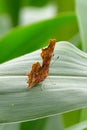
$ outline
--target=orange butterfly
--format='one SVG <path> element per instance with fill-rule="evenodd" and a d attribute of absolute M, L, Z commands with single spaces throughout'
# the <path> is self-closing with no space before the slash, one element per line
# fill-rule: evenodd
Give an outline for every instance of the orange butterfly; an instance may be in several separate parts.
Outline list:
<path fill-rule="evenodd" d="M 48 76 L 49 68 L 49 67 L 53 53 L 56 41 L 57 40 L 50 40 L 50 43 L 48 47 L 44 49 L 43 48 L 41 54 L 42 60 L 42 64 L 41 66 L 39 62 L 36 62 L 36 63 L 32 65 L 32 69 L 28 74 L 28 88 L 30 88 L 34 86 L 42 81 L 44 81 L 47 76 Z"/>

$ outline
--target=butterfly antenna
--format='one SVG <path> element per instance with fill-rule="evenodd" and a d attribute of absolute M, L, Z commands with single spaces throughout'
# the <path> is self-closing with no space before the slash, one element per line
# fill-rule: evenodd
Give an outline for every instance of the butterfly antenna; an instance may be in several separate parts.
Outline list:
<path fill-rule="evenodd" d="M 57 56 L 55 60 L 51 63 L 51 66 L 55 64 L 54 63 L 58 60 L 56 59 L 59 59 L 59 56 Z M 53 55 L 54 57 L 54 54 Z"/>

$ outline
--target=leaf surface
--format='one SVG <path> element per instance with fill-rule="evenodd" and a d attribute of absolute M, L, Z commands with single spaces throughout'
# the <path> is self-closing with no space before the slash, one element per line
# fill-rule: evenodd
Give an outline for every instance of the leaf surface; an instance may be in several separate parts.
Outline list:
<path fill-rule="evenodd" d="M 58 42 L 56 45 L 54 53 L 55 57 L 55 58 L 59 56 L 59 60 L 58 58 L 55 63 L 50 66 L 49 76 L 46 80 L 39 84 L 37 86 L 30 89 L 27 89 L 27 74 L 31 69 L 31 64 L 40 61 L 41 63 L 40 50 L 34 52 L 23 56 L 12 60 L 7 62 L 0 65 L 0 122 L 3 123 L 10 122 L 14 122 L 30 120 L 34 120 L 40 118 L 47 117 L 53 115 L 67 112 L 75 109 L 79 109 L 87 106 L 87 100 L 86 102 L 87 92 L 87 74 L 86 70 L 87 66 L 87 54 L 81 51 L 68 42 Z M 52 62 L 52 64 L 54 60 L 53 58 Z"/>

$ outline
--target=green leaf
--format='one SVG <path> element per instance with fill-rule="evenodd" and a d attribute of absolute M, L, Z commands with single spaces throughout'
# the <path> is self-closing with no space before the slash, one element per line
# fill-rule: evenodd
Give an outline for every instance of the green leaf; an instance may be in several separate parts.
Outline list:
<path fill-rule="evenodd" d="M 65 130 L 63 128 L 62 119 L 61 121 L 61 116 L 56 115 L 56 116 L 46 118 L 42 119 L 34 120 L 35 121 L 23 122 L 21 125 L 21 130 L 53 130 L 53 128 L 56 130 Z"/>
<path fill-rule="evenodd" d="M 76 5 L 77 15 L 79 26 L 80 34 L 81 32 L 82 44 L 83 50 L 87 52 L 87 28 L 86 30 L 87 24 L 87 18 L 86 20 L 87 13 L 86 15 L 87 9 L 87 1 L 83 0 L 85 1 L 81 0 L 76 0 Z"/>
<path fill-rule="evenodd" d="M 58 9 L 58 13 L 63 12 L 68 12 L 76 10 L 75 9 L 75 0 L 65 0 L 67 1 L 59 0 L 55 0 L 56 4 L 58 8 L 56 9 Z"/>
<path fill-rule="evenodd" d="M 56 44 L 55 51 L 55 57 L 59 57 L 59 59 L 51 66 L 50 67 L 49 75 L 47 79 L 35 87 L 28 89 L 26 88 L 27 84 L 27 73 L 31 70 L 31 66 L 33 62 L 41 61 L 40 55 L 40 51 L 37 51 L 23 56 L 10 61 L 0 65 L 0 123 L 8 123 L 13 122 L 26 121 L 33 120 L 50 116 L 57 114 L 59 114 L 78 109 L 82 108 L 87 106 L 87 99 L 86 101 L 87 93 L 87 71 L 86 73 L 87 67 L 87 54 L 79 50 L 71 44 L 67 42 L 60 42 Z M 53 64 L 53 59 L 52 62 Z"/>
<path fill-rule="evenodd" d="M 63 126 L 63 122 L 62 121 L 61 116 L 55 115 L 57 116 L 55 116 L 48 118 L 48 120 L 46 124 L 44 129 L 42 130 L 54 130 L 52 129 L 59 130 L 64 130 Z"/>
<path fill-rule="evenodd" d="M 74 110 L 76 111 L 72 111 L 62 114 L 63 119 L 65 128 L 68 127 L 72 126 L 79 122 L 80 120 L 80 115 L 81 117 L 80 113 L 81 115 L 81 110 Z"/>
<path fill-rule="evenodd" d="M 76 0 L 76 4 L 77 16 L 79 25 L 79 29 L 81 34 L 82 44 L 82 49 L 87 52 L 87 35 L 86 24 L 87 22 L 86 17 L 87 5 L 87 1 L 77 0 Z M 82 109 L 81 112 L 80 121 L 82 121 L 87 120 L 87 107 L 86 109 Z"/>
<path fill-rule="evenodd" d="M 17 123 L 13 124 L 3 124 L 5 125 L 1 124 L 0 126 L 0 130 L 20 130 L 20 125 Z"/>
<path fill-rule="evenodd" d="M 0 0 L 0 14 L 5 13 L 6 13 L 6 9 L 5 2 L 2 0 Z"/>
<path fill-rule="evenodd" d="M 49 3 L 50 0 L 36 0 L 38 1 L 34 0 L 26 0 L 22 2 L 23 5 L 30 6 L 40 7 L 44 6 Z"/>
<path fill-rule="evenodd" d="M 77 124 L 73 125 L 73 126 L 66 129 L 64 130 L 87 130 L 84 128 L 87 128 L 87 121 L 83 121 L 85 122 L 81 122 Z"/>
<path fill-rule="evenodd" d="M 58 40 L 60 38 L 60 34 L 64 37 L 67 31 L 62 34 L 60 33 L 61 27 L 63 30 L 63 27 L 71 23 L 76 23 L 76 16 L 74 14 L 70 13 L 71 14 L 61 15 L 60 15 L 57 17 L 50 19 L 37 23 L 30 25 L 28 25 L 24 27 L 20 27 L 13 30 L 7 34 L 7 35 L 0 39 L 0 62 L 4 62 L 5 61 L 13 58 L 30 52 L 40 48 L 46 45 L 47 45 L 47 41 L 50 39 L 55 38 Z M 71 35 L 68 36 L 70 36 L 74 34 L 75 32 L 76 31 L 72 31 Z M 62 37 L 61 39 L 63 39 Z"/>
<path fill-rule="evenodd" d="M 21 130 L 44 130 L 44 128 L 47 123 L 47 121 L 51 118 L 43 118 L 45 119 L 40 119 L 27 122 L 22 122 L 21 124 L 21 128 L 20 126 Z"/>
<path fill-rule="evenodd" d="M 20 9 L 21 5 L 20 7 L 21 3 L 21 0 L 7 0 L 9 1 L 5 0 L 4 0 L 7 11 L 7 12 L 11 19 L 12 25 L 13 26 L 17 26 L 18 25 L 19 17 L 19 13 Z"/>

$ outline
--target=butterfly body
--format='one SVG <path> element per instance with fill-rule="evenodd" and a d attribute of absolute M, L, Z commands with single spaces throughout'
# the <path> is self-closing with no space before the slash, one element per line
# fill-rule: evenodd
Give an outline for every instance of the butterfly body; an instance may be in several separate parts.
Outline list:
<path fill-rule="evenodd" d="M 36 62 L 36 63 L 32 65 L 32 69 L 28 74 L 28 87 L 30 88 L 34 86 L 42 81 L 46 80 L 45 79 L 48 75 L 49 71 L 49 67 L 53 53 L 56 41 L 54 40 L 50 40 L 50 43 L 48 47 L 44 49 L 42 49 L 41 55 L 43 63 L 42 61 L 42 65 L 41 66 L 39 62 Z"/>

